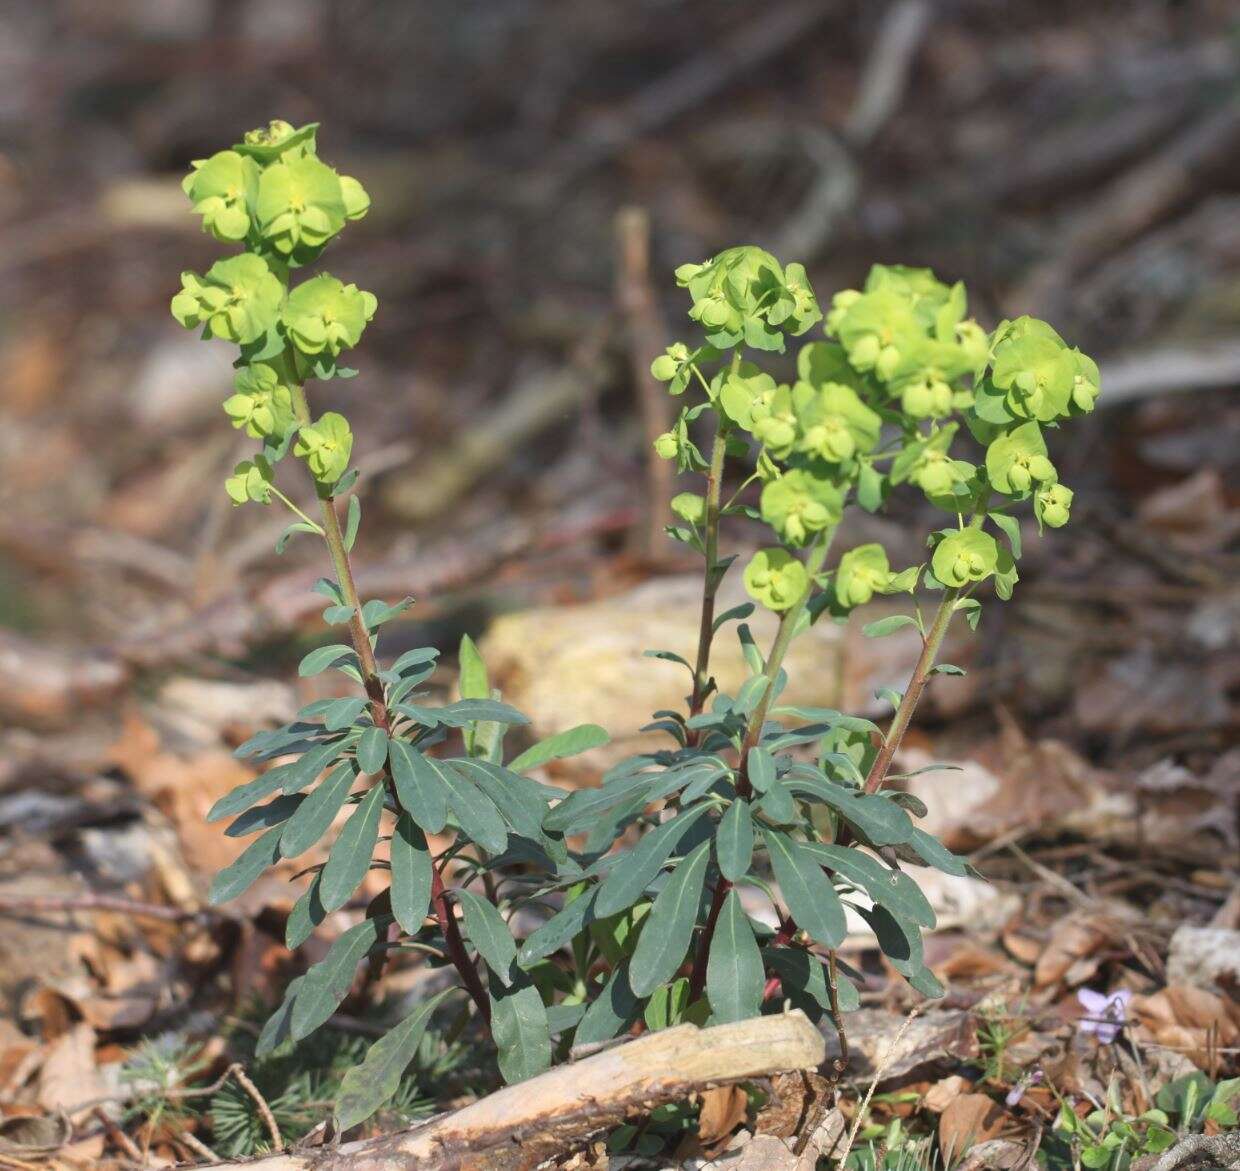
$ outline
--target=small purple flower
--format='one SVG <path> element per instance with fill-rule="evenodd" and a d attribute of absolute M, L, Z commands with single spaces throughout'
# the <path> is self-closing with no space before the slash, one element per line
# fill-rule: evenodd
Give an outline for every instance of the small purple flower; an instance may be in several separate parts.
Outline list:
<path fill-rule="evenodd" d="M 1079 1033 L 1096 1035 L 1100 1043 L 1105 1045 L 1113 1043 L 1126 1023 L 1126 1009 L 1132 994 L 1128 989 L 1121 989 L 1109 994 L 1081 987 L 1076 995 L 1086 1014 L 1077 1022 Z"/>
<path fill-rule="evenodd" d="M 1010 1108 L 1017 1106 L 1022 1099 L 1025 1093 L 1031 1086 L 1039 1084 L 1043 1080 L 1044 1071 L 1038 1068 L 1023 1076 L 1012 1088 L 1005 1097 L 1005 1103 Z"/>

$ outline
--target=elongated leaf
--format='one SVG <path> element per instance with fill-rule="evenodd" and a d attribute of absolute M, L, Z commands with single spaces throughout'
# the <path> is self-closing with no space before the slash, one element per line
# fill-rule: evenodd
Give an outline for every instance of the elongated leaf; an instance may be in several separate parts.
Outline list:
<path fill-rule="evenodd" d="M 744 877 L 748 872 L 752 857 L 754 838 L 752 818 L 748 802 L 742 798 L 737 798 L 732 803 L 720 821 L 716 831 L 716 857 L 721 872 L 725 878 L 734 882 Z"/>
<path fill-rule="evenodd" d="M 432 860 L 423 833 L 406 810 L 399 815 L 390 845 L 391 878 L 390 895 L 393 914 L 404 931 L 414 935 L 420 928 L 428 912 L 432 886 Z"/>
<path fill-rule="evenodd" d="M 420 724 L 430 727 L 440 726 L 460 728 L 477 721 L 491 721 L 508 725 L 525 725 L 529 719 L 510 706 L 492 699 L 465 699 L 440 707 L 429 707 L 404 703 L 396 705 L 396 711 Z"/>
<path fill-rule="evenodd" d="M 825 965 L 812 953 L 797 947 L 771 947 L 762 951 L 764 962 L 781 981 L 781 998 L 789 1000 L 816 1022 L 832 1008 Z M 856 1010 L 860 1003 L 859 994 L 854 984 L 841 974 L 836 975 L 837 994 L 841 1013 Z"/>
<path fill-rule="evenodd" d="M 807 766 L 794 766 L 788 773 L 788 786 L 795 791 L 807 792 L 819 798 L 836 810 L 858 833 L 874 846 L 895 845 L 909 842 L 918 831 L 905 811 L 893 800 L 884 796 L 864 794 L 855 789 L 826 780 Z"/>
<path fill-rule="evenodd" d="M 310 968 L 301 979 L 301 985 L 294 1001 L 290 1021 L 290 1034 L 295 1041 L 302 1039 L 328 1020 L 348 993 L 360 963 L 386 930 L 389 918 L 385 916 L 374 919 L 366 919 L 345 931 L 335 940 L 324 959 Z"/>
<path fill-rule="evenodd" d="M 330 731 L 339 731 L 350 727 L 365 709 L 367 705 L 365 700 L 357 697 L 350 697 L 333 701 L 324 712 L 324 726 Z"/>
<path fill-rule="evenodd" d="M 285 825 L 280 842 L 281 855 L 287 858 L 294 858 L 305 852 L 325 834 L 348 797 L 356 776 L 352 761 L 345 761 L 338 766 L 303 802 Z"/>
<path fill-rule="evenodd" d="M 261 775 L 253 780 L 235 788 L 215 802 L 207 814 L 207 822 L 214 822 L 250 809 L 265 798 L 281 788 L 284 775 L 281 770 L 277 768 Z"/>
<path fill-rule="evenodd" d="M 640 998 L 633 992 L 629 980 L 629 962 L 627 958 L 613 970 L 604 988 L 590 1005 L 575 1032 L 573 1040 L 574 1046 L 595 1044 L 610 1040 L 629 1027 L 637 1017 L 641 1003 Z"/>
<path fill-rule="evenodd" d="M 291 950 L 298 948 L 326 918 L 328 912 L 322 905 L 319 895 L 321 876 L 321 870 L 294 904 L 286 923 L 286 946 Z"/>
<path fill-rule="evenodd" d="M 338 1130 L 342 1132 L 366 1120 L 396 1093 L 402 1076 L 414 1057 L 433 1011 L 453 989 L 447 989 L 424 1001 L 411 1013 L 369 1048 L 362 1062 L 345 1072 L 336 1102 L 335 1111 Z"/>
<path fill-rule="evenodd" d="M 527 968 L 567 944 L 595 918 L 595 906 L 598 888 L 596 887 L 567 902 L 564 907 L 530 934 L 521 946 L 518 955 L 519 964 Z"/>
<path fill-rule="evenodd" d="M 862 627 L 862 635 L 869 638 L 876 638 L 883 637 L 905 627 L 918 625 L 916 619 L 910 615 L 896 614 L 875 620 Z"/>
<path fill-rule="evenodd" d="M 355 659 L 356 655 L 353 647 L 343 644 L 333 644 L 312 650 L 301 660 L 298 670 L 299 676 L 308 677 L 316 675 L 347 658 Z"/>
<path fill-rule="evenodd" d="M 611 783 L 605 783 L 601 788 L 576 790 L 549 811 L 543 822 L 544 829 L 550 832 L 562 832 L 570 834 L 592 827 L 605 812 L 624 801 L 643 796 L 660 780 L 658 773 L 641 773 L 636 775 L 621 777 Z"/>
<path fill-rule="evenodd" d="M 874 931 L 881 949 L 896 970 L 919 992 L 931 998 L 943 995 L 943 986 L 924 963 L 923 943 L 920 931 L 915 924 L 879 906 L 858 909 Z"/>
<path fill-rule="evenodd" d="M 780 825 L 788 825 L 797 820 L 797 809 L 789 785 L 782 781 L 771 785 L 758 801 L 758 808 L 765 817 Z"/>
<path fill-rule="evenodd" d="M 533 782 L 502 767 L 486 761 L 463 759 L 452 759 L 451 766 L 468 781 L 476 784 L 497 808 L 504 819 L 518 834 L 536 841 L 542 837 L 542 823 L 547 811 L 547 804 Z"/>
<path fill-rule="evenodd" d="M 208 897 L 209 904 L 218 905 L 231 900 L 247 890 L 279 857 L 280 838 L 284 826 L 275 826 L 257 839 L 232 863 L 216 875 L 211 884 Z"/>
<path fill-rule="evenodd" d="M 402 806 L 427 833 L 437 833 L 442 831 L 447 821 L 447 792 L 444 779 L 445 768 L 440 763 L 424 756 L 404 740 L 392 739 L 389 743 L 389 760 L 393 780 Z"/>
<path fill-rule="evenodd" d="M 641 897 L 672 854 L 688 829 L 705 811 L 705 806 L 680 813 L 671 820 L 646 833 L 632 850 L 620 856 L 607 876 L 599 886 L 595 910 L 599 917 L 603 918 L 628 909 Z"/>
<path fill-rule="evenodd" d="M 344 536 L 344 543 L 346 551 L 351 551 L 355 542 L 361 518 L 361 507 L 359 498 L 355 495 L 349 498 Z"/>
<path fill-rule="evenodd" d="M 282 1002 L 264 1025 L 256 1042 L 255 1053 L 257 1057 L 265 1057 L 290 1038 L 292 1008 L 304 977 L 298 976 L 291 981 L 287 987 Z"/>
<path fill-rule="evenodd" d="M 969 868 L 966 860 L 950 851 L 931 835 L 920 828 L 914 828 L 905 844 L 926 864 L 954 876 L 961 877 L 969 875 Z"/>
<path fill-rule="evenodd" d="M 388 735 L 381 727 L 370 727 L 361 735 L 356 752 L 356 758 L 362 771 L 368 774 L 376 774 L 380 772 L 387 760 L 388 752 Z"/>
<path fill-rule="evenodd" d="M 657 898 L 644 922 L 632 959 L 630 982 L 637 996 L 647 996 L 657 987 L 671 979 L 683 960 L 688 949 L 696 922 L 709 856 L 709 842 L 704 842 L 679 863 Z"/>
<path fill-rule="evenodd" d="M 819 843 L 811 843 L 803 847 L 821 861 L 864 890 L 875 902 L 892 912 L 927 928 L 937 925 L 934 910 L 914 880 L 906 874 L 886 866 L 873 857 L 858 850 Z"/>
<path fill-rule="evenodd" d="M 452 769 L 443 769 L 444 782 L 448 790 L 448 802 L 453 814 L 463 833 L 492 855 L 502 854 L 507 846 L 508 838 L 505 823 L 494 803 L 474 785 Z"/>
<path fill-rule="evenodd" d="M 233 837 L 245 836 L 260 829 L 265 829 L 284 823 L 301 804 L 303 797 L 298 795 L 281 795 L 265 805 L 250 809 L 240 815 L 225 831 L 226 836 Z"/>
<path fill-rule="evenodd" d="M 755 791 L 761 794 L 766 792 L 774 782 L 776 774 L 775 762 L 773 757 L 769 751 L 760 747 L 755 747 L 750 749 L 747 755 L 747 775 Z"/>
<path fill-rule="evenodd" d="M 459 695 L 464 699 L 489 699 L 490 691 L 486 666 L 473 640 L 467 634 L 462 636 L 459 649 Z"/>
<path fill-rule="evenodd" d="M 325 769 L 331 765 L 340 755 L 340 744 L 337 738 L 330 742 L 318 745 L 308 751 L 297 761 L 289 765 L 283 779 L 282 791 L 287 794 L 301 791 L 311 785 Z"/>
<path fill-rule="evenodd" d="M 759 1014 L 764 988 L 764 967 L 755 937 L 736 890 L 732 889 L 727 894 L 718 917 L 707 963 L 706 988 L 714 1022 L 720 1023 L 743 1020 Z"/>
<path fill-rule="evenodd" d="M 847 929 L 843 907 L 837 894 L 818 863 L 801 845 L 778 831 L 764 827 L 763 833 L 774 874 L 787 907 L 799 927 L 807 931 L 814 940 L 828 947 L 836 947 L 844 939 Z"/>
<path fill-rule="evenodd" d="M 571 756 L 608 743 L 610 738 L 604 729 L 594 724 L 581 724 L 538 742 L 513 759 L 507 767 L 515 772 L 522 772 L 542 765 L 552 760 Z"/>
<path fill-rule="evenodd" d="M 429 647 L 421 647 L 412 649 L 400 655 L 392 665 L 391 671 L 398 676 L 402 676 L 409 670 L 416 667 L 420 668 L 426 664 L 435 662 L 438 658 L 440 653 L 437 648 Z"/>
<path fill-rule="evenodd" d="M 562 1004 L 548 1006 L 547 1013 L 549 1031 L 553 1037 L 571 1029 L 580 1022 L 586 1011 L 586 1004 Z"/>
<path fill-rule="evenodd" d="M 332 848 L 322 873 L 320 896 L 322 904 L 327 911 L 334 911 L 345 904 L 366 876 L 377 844 L 380 817 L 383 807 L 384 787 L 377 783 L 369 790 L 345 824 Z"/>
<path fill-rule="evenodd" d="M 510 1084 L 528 1079 L 548 1068 L 551 1060 L 550 1030 L 545 1007 L 537 989 L 524 972 L 520 972 L 509 988 L 491 988 L 490 996 L 492 1009 L 491 1032 L 498 1051 L 498 1063 L 502 1076 Z"/>
<path fill-rule="evenodd" d="M 508 927 L 496 908 L 490 901 L 462 888 L 455 893 L 462 909 L 465 933 L 489 967 L 505 986 L 512 986 L 517 949 Z"/>

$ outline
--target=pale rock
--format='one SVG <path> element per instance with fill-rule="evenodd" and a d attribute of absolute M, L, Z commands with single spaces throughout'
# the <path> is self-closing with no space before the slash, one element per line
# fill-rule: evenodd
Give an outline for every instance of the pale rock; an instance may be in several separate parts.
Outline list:
<path fill-rule="evenodd" d="M 1240 931 L 1221 927 L 1203 927 L 1185 923 L 1177 928 L 1171 938 L 1167 963 L 1167 983 L 1172 985 L 1187 984 L 1215 992 L 1236 987 L 1240 982 Z"/>

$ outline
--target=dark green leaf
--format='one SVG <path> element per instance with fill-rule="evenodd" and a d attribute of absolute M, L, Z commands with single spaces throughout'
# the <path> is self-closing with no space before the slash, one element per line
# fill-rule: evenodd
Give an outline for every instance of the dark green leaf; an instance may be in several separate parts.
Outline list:
<path fill-rule="evenodd" d="M 753 613 L 755 608 L 752 603 L 745 603 L 734 607 L 717 616 L 714 620 L 712 630 L 716 633 L 727 622 L 731 620 L 743 620 L 747 618 Z"/>
<path fill-rule="evenodd" d="M 391 739 L 389 743 L 389 760 L 393 780 L 402 806 L 427 833 L 440 833 L 447 823 L 447 792 L 445 780 L 447 769 L 441 762 L 425 757 L 412 746 L 403 740 Z"/>
<path fill-rule="evenodd" d="M 297 761 L 285 767 L 287 771 L 284 775 L 282 789 L 285 794 L 297 792 L 311 785 L 325 769 L 340 756 L 341 750 L 339 741 L 334 741 L 319 745 L 309 750 Z"/>
<path fill-rule="evenodd" d="M 564 907 L 530 934 L 521 946 L 517 957 L 522 966 L 528 967 L 556 951 L 578 935 L 594 917 L 594 910 L 598 888 L 593 888 L 567 902 Z"/>
<path fill-rule="evenodd" d="M 312 846 L 326 833 L 348 796 L 356 776 L 352 761 L 344 761 L 304 800 L 284 827 L 280 845 L 281 855 L 287 858 L 297 857 Z"/>
<path fill-rule="evenodd" d="M 555 759 L 572 756 L 584 751 L 609 743 L 609 735 L 602 727 L 592 724 L 582 724 L 537 742 L 510 762 L 507 767 L 514 772 L 522 772 L 539 766 Z"/>
<path fill-rule="evenodd" d="M 390 845 L 391 878 L 390 895 L 393 914 L 404 931 L 411 935 L 420 929 L 428 912 L 432 886 L 432 861 L 423 832 L 416 824 L 408 812 L 402 812 L 398 818 Z"/>
<path fill-rule="evenodd" d="M 525 725 L 529 723 L 528 718 L 511 706 L 490 698 L 466 698 L 445 706 L 440 711 L 440 722 L 455 727 L 459 727 L 466 723 L 476 721 L 491 721 L 513 726 Z"/>
<path fill-rule="evenodd" d="M 419 667 L 436 662 L 440 652 L 437 648 L 429 647 L 421 647 L 412 649 L 400 655 L 392 665 L 391 671 L 398 676 L 403 676 L 409 669 Z"/>
<path fill-rule="evenodd" d="M 388 736 L 384 729 L 377 727 L 371 727 L 362 733 L 356 751 L 356 759 L 362 771 L 368 774 L 376 774 L 380 772 L 387 760 L 388 750 Z"/>
<path fill-rule="evenodd" d="M 232 863 L 216 875 L 211 884 L 208 899 L 210 905 L 218 905 L 231 900 L 244 892 L 279 858 L 279 843 L 284 826 L 275 826 L 257 839 Z"/>
<path fill-rule="evenodd" d="M 634 952 L 630 979 L 635 993 L 640 996 L 649 995 L 659 985 L 671 979 L 687 952 L 696 922 L 709 856 L 709 842 L 704 842 L 678 864 L 646 917 Z"/>
<path fill-rule="evenodd" d="M 748 803 L 742 798 L 737 798 L 732 803 L 720 821 L 716 831 L 716 857 L 721 872 L 725 878 L 734 882 L 744 877 L 748 872 L 752 856 L 754 837 L 752 818 Z"/>
<path fill-rule="evenodd" d="M 766 842 L 773 872 L 788 910 L 799 927 L 807 931 L 813 940 L 830 948 L 838 946 L 848 932 L 843 907 L 832 885 L 813 856 L 799 843 L 777 831 L 764 827 L 762 832 Z"/>
<path fill-rule="evenodd" d="M 295 903 L 286 922 L 286 946 L 291 950 L 298 948 L 324 920 L 328 912 L 323 908 L 319 895 L 321 876 L 320 871 Z"/>
<path fill-rule="evenodd" d="M 390 1030 L 369 1048 L 362 1062 L 345 1072 L 336 1101 L 335 1112 L 339 1134 L 364 1121 L 395 1095 L 405 1071 L 414 1057 L 433 1011 L 453 989 L 446 989 L 419 1004 L 412 1013 Z"/>
<path fill-rule="evenodd" d="M 382 937 L 390 920 L 385 916 L 375 919 L 366 919 L 343 932 L 333 943 L 324 959 L 311 967 L 301 979 L 301 984 L 292 1009 L 290 1034 L 296 1041 L 304 1038 L 330 1018 L 349 991 L 359 965 L 371 949 Z"/>
<path fill-rule="evenodd" d="M 619 803 L 647 790 L 660 779 L 658 774 L 648 773 L 623 778 L 595 789 L 580 789 L 571 793 L 548 813 L 543 822 L 544 829 L 553 832 L 575 833 L 590 826 L 606 811 Z"/>
<path fill-rule="evenodd" d="M 280 1005 L 263 1026 L 256 1043 L 255 1052 L 256 1057 L 264 1057 L 289 1040 L 292 1008 L 304 977 L 298 976 L 292 980 L 286 988 L 284 997 Z"/>
<path fill-rule="evenodd" d="M 755 747 L 750 749 L 747 755 L 747 775 L 754 790 L 759 793 L 765 793 L 774 782 L 776 774 L 775 761 L 770 752 L 760 747 Z"/>
<path fill-rule="evenodd" d="M 492 1010 L 491 1032 L 498 1051 L 498 1063 L 502 1077 L 510 1084 L 528 1079 L 548 1068 L 551 1060 L 550 1030 L 545 1007 L 537 989 L 524 972 L 520 972 L 510 987 L 490 990 Z"/>
<path fill-rule="evenodd" d="M 640 1007 L 640 998 L 633 992 L 629 982 L 629 961 L 625 960 L 612 971 L 605 986 L 589 1006 L 574 1035 L 574 1047 L 595 1044 L 610 1040 L 629 1027 L 637 1017 Z"/>
<path fill-rule="evenodd" d="M 496 908 L 490 901 L 464 889 L 457 889 L 456 896 L 462 908 L 465 933 L 494 974 L 506 986 L 512 985 L 517 951 L 516 946 L 508 927 Z"/>
<path fill-rule="evenodd" d="M 764 793 L 757 804 L 758 810 L 766 817 L 777 824 L 786 825 L 793 823 L 797 818 L 796 808 L 790 787 L 786 783 L 776 782 Z"/>
<path fill-rule="evenodd" d="M 819 843 L 810 843 L 803 847 L 828 866 L 865 891 L 878 904 L 903 917 L 928 928 L 935 928 L 936 920 L 933 909 L 913 879 L 900 871 L 889 868 L 870 855 L 854 849 Z"/>
<path fill-rule="evenodd" d="M 324 726 L 330 731 L 339 731 L 350 727 L 366 708 L 366 701 L 360 698 L 352 697 L 333 701 L 324 712 Z"/>
<path fill-rule="evenodd" d="M 285 795 L 276 798 L 265 805 L 250 809 L 240 815 L 225 831 L 226 836 L 233 837 L 245 836 L 260 829 L 264 829 L 283 824 L 299 806 L 303 799 L 302 795 Z"/>
<path fill-rule="evenodd" d="M 908 815 L 895 801 L 883 796 L 866 794 L 855 788 L 841 785 L 827 780 L 800 765 L 789 772 L 789 784 L 792 789 L 813 794 L 835 809 L 844 820 L 875 846 L 896 845 L 910 841 L 917 831 Z"/>
<path fill-rule="evenodd" d="M 446 768 L 441 772 L 448 791 L 448 802 L 455 819 L 464 834 L 492 855 L 502 854 L 507 847 L 508 837 L 505 823 L 494 803 L 476 787 L 451 768 Z"/>
<path fill-rule="evenodd" d="M 914 827 L 911 833 L 904 842 L 905 846 L 913 851 L 924 863 L 953 876 L 962 877 L 969 874 L 969 868 L 966 860 L 950 851 L 935 838 L 924 830 Z"/>
<path fill-rule="evenodd" d="M 830 995 L 825 965 L 813 954 L 801 948 L 771 947 L 762 952 L 766 964 L 781 981 L 781 996 L 803 1011 L 813 1020 L 818 1021 L 824 1010 L 829 1012 L 831 1008 Z M 860 1002 L 857 988 L 842 975 L 837 975 L 837 993 L 841 1012 L 853 1011 L 859 1007 Z"/>
<path fill-rule="evenodd" d="M 536 841 L 542 837 L 542 821 L 547 811 L 547 805 L 534 783 L 502 767 L 485 761 L 461 758 L 450 761 L 451 767 L 468 781 L 476 784 L 497 808 L 504 819 L 518 834 Z"/>
<path fill-rule="evenodd" d="M 764 968 L 755 937 L 736 890 L 728 891 L 717 920 L 708 958 L 706 988 L 714 1022 L 720 1023 L 743 1020 L 758 1015 L 761 1006 L 764 987 Z"/>
<path fill-rule="evenodd" d="M 377 844 L 380 816 L 383 809 L 384 787 L 377 783 L 369 790 L 345 824 L 332 848 L 322 873 L 320 898 L 325 909 L 330 912 L 336 910 L 345 904 L 366 876 Z"/>
<path fill-rule="evenodd" d="M 235 788 L 215 802 L 207 814 L 207 822 L 214 822 L 249 809 L 265 798 L 281 788 L 285 774 L 278 768 L 265 773 L 250 781 Z"/>
<path fill-rule="evenodd" d="M 641 897 L 672 854 L 688 829 L 706 811 L 703 806 L 679 813 L 671 820 L 646 833 L 632 850 L 619 856 L 610 872 L 598 888 L 596 911 L 599 917 L 606 917 L 628 909 Z"/>
<path fill-rule="evenodd" d="M 299 664 L 298 672 L 301 677 L 310 677 L 318 674 L 347 658 L 356 659 L 354 648 L 343 644 L 334 644 L 315 649 L 305 656 Z"/>

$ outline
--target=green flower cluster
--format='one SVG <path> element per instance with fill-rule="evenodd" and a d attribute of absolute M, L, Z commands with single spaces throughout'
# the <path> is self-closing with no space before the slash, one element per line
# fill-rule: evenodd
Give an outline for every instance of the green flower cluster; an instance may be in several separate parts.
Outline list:
<path fill-rule="evenodd" d="M 359 219 L 369 210 L 369 197 L 356 179 L 340 175 L 317 157 L 316 123 L 299 128 L 278 120 L 245 135 L 242 142 L 196 163 L 182 184 L 206 230 L 222 241 L 241 243 L 246 251 L 214 263 L 205 274 L 182 273 L 182 290 L 171 299 L 172 316 L 185 328 L 201 328 L 204 339 L 221 338 L 241 348 L 233 392 L 222 406 L 235 427 L 263 443 L 262 456 L 238 465 L 225 487 L 233 502 L 271 502 L 274 466 L 290 449 L 305 463 L 326 496 L 347 470 L 353 436 L 345 417 L 331 412 L 311 422 L 301 387 L 308 378 L 346 377 L 354 373 L 336 365 L 341 352 L 358 344 L 378 305 L 375 296 L 324 272 L 289 288 L 290 271 L 312 260 L 348 221 Z"/>
<path fill-rule="evenodd" d="M 801 265 L 783 266 L 760 248 L 740 247 L 676 271 L 692 302 L 688 315 L 702 326 L 709 344 L 698 350 L 678 341 L 654 361 L 651 372 L 679 396 L 696 378 L 707 391 L 709 403 L 687 408 L 655 449 L 687 471 L 705 466 L 689 427 L 707 405 L 717 412 L 733 446 L 746 434 L 758 449 L 757 475 L 763 483 L 756 513 L 780 541 L 787 558 L 757 553 L 745 577 L 752 596 L 774 609 L 784 609 L 797 590 L 797 552 L 829 539 L 850 499 L 876 512 L 896 486 L 912 484 L 936 506 L 959 517 L 959 528 L 935 534 L 930 564 L 894 573 L 879 545 L 867 545 L 844 555 L 834 573 L 817 572 L 838 615 L 883 593 L 909 590 L 918 582 L 964 590 L 993 575 L 1002 594 L 1016 581 L 1013 556 L 984 528 L 989 512 L 1001 514 L 994 523 L 1012 540 L 1004 503 L 1031 499 L 1039 528 L 1066 524 L 1073 497 L 1050 460 L 1043 428 L 1093 408 L 1099 390 L 1098 366 L 1043 322 L 1026 317 L 1002 323 L 990 333 L 968 316 L 964 285 L 941 282 L 929 269 L 877 265 L 861 287 L 835 294 L 823 325 L 828 340 L 809 341 L 797 354 L 795 380 L 785 383 L 743 356 L 745 350 L 782 351 L 785 335 L 800 335 L 820 319 L 816 298 Z M 980 446 L 972 453 L 958 450 L 971 442 Z"/>

